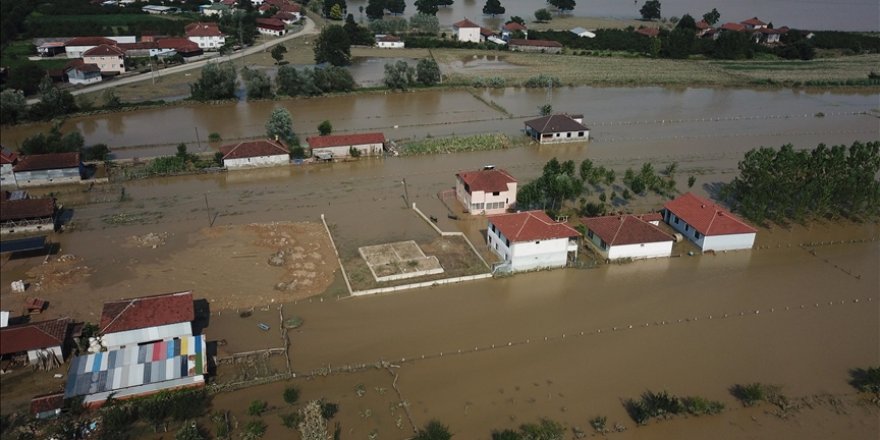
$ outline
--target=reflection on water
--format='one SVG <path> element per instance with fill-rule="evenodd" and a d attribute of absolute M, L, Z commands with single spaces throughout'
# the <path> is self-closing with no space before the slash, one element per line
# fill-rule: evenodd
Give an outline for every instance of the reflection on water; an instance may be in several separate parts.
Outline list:
<path fill-rule="evenodd" d="M 393 64 L 399 61 L 404 61 L 414 68 L 419 60 L 411 58 L 384 58 L 358 57 L 353 60 L 352 65 L 348 69 L 356 83 L 362 87 L 373 87 L 382 86 L 384 77 L 384 66 L 387 64 Z"/>

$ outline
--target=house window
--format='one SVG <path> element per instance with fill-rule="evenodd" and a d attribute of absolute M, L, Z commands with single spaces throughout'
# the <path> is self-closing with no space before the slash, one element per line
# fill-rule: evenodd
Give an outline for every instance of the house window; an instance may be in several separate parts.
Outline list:
<path fill-rule="evenodd" d="M 538 245 L 540 244 L 540 241 L 535 241 L 535 244 Z"/>
<path fill-rule="evenodd" d="M 584 132 L 582 131 L 578 133 L 578 137 L 582 137 L 584 136 Z"/>
<path fill-rule="evenodd" d="M 510 247 L 510 240 L 508 239 L 506 239 L 506 246 L 509 247 Z"/>
<path fill-rule="evenodd" d="M 679 224 L 679 218 L 677 217 L 674 218 L 674 223 L 677 224 Z"/>
<path fill-rule="evenodd" d="M 571 133 L 570 132 L 566 134 L 566 137 L 569 138 L 571 137 Z"/>
<path fill-rule="evenodd" d="M 694 235 L 695 239 L 700 239 L 701 235 L 698 231 L 695 231 Z"/>
<path fill-rule="evenodd" d="M 593 232 L 592 230 L 588 230 L 587 233 L 588 237 L 592 239 L 594 236 Z"/>
<path fill-rule="evenodd" d="M 600 246 L 602 249 L 606 249 L 607 248 L 607 244 L 604 240 L 600 240 Z"/>
<path fill-rule="evenodd" d="M 495 196 L 496 196 L 500 195 L 500 192 L 496 192 L 498 191 L 491 193 Z"/>
<path fill-rule="evenodd" d="M 687 224 L 685 224 L 685 232 L 688 232 L 689 230 L 689 225 Z"/>

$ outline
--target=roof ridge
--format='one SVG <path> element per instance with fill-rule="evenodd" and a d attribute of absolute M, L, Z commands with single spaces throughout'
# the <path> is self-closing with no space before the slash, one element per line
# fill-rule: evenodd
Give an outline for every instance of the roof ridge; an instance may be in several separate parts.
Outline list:
<path fill-rule="evenodd" d="M 137 298 L 133 299 L 128 300 L 128 304 L 118 313 L 116 315 L 108 324 L 101 329 L 101 333 L 105 333 L 106 329 L 111 327 L 116 321 L 122 315 L 130 308 L 137 299 Z"/>
<path fill-rule="evenodd" d="M 620 221 L 613 237 L 609 245 L 613 245 L 615 243 L 616 239 L 620 232 L 623 228 L 624 223 L 626 222 L 627 216 L 625 215 L 621 217 L 621 221 Z"/>

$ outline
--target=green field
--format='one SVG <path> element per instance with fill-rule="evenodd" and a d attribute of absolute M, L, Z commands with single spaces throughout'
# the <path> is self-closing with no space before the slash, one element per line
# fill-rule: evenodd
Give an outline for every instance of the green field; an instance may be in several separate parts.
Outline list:
<path fill-rule="evenodd" d="M 31 38 L 46 37 L 68 37 L 87 35 L 114 35 L 137 34 L 147 31 L 175 35 L 181 34 L 185 25 L 198 18 L 190 14 L 182 14 L 171 16 L 161 16 L 145 14 L 104 14 L 82 15 L 45 15 L 34 12 L 26 20 L 27 36 Z"/>
<path fill-rule="evenodd" d="M 14 68 L 28 62 L 28 56 L 32 56 L 36 55 L 33 44 L 29 41 L 17 41 L 7 46 L 0 54 L 0 65 L 10 68 Z M 44 69 L 60 69 L 70 60 L 63 59 L 51 59 L 36 61 L 39 66 Z"/>

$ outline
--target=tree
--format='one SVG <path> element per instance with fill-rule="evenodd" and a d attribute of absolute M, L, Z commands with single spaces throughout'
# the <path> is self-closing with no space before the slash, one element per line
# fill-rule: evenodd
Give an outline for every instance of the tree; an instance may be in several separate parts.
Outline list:
<path fill-rule="evenodd" d="M 330 121 L 328 120 L 324 120 L 318 127 L 319 134 L 322 136 L 326 136 L 332 133 L 332 125 Z M 287 391 L 284 392 L 287 393 Z M 286 393 L 285 396 L 286 398 Z"/>
<path fill-rule="evenodd" d="M 46 120 L 61 116 L 77 111 L 78 107 L 72 94 L 65 90 L 61 90 L 57 88 L 49 77 L 43 77 L 39 85 L 40 101 L 32 107 L 31 112 L 33 118 Z"/>
<path fill-rule="evenodd" d="M 419 13 L 429 15 L 436 15 L 439 10 L 437 0 L 415 0 L 414 4 Z"/>
<path fill-rule="evenodd" d="M 368 18 L 371 20 L 380 20 L 384 17 L 385 5 L 385 0 L 369 0 L 365 10 Z"/>
<path fill-rule="evenodd" d="M 640 13 L 644 21 L 645 20 L 659 20 L 661 17 L 661 4 L 659 0 L 649 0 L 644 3 L 640 10 Z"/>
<path fill-rule="evenodd" d="M 412 15 L 409 20 L 409 25 L 412 33 L 413 32 L 426 35 L 437 35 L 439 32 L 439 20 L 435 15 L 419 14 Z"/>
<path fill-rule="evenodd" d="M 567 12 L 571 11 L 575 8 L 576 4 L 576 0 L 549 0 L 548 3 L 556 7 L 559 11 L 563 12 Z"/>
<path fill-rule="evenodd" d="M 375 44 L 375 38 L 368 28 L 361 26 L 356 23 L 352 14 L 348 14 L 343 27 L 347 34 L 352 45 L 360 45 L 371 46 Z"/>
<path fill-rule="evenodd" d="M 304 69 L 303 73 L 289 65 L 279 67 L 276 77 L 276 87 L 279 94 L 290 96 L 308 96 L 320 94 L 320 90 L 315 88 L 313 75 L 308 73 L 308 69 Z"/>
<path fill-rule="evenodd" d="M 287 51 L 286 46 L 280 44 L 273 47 L 271 51 L 271 56 L 275 61 L 276 65 L 280 64 L 284 57 L 284 55 Z"/>
<path fill-rule="evenodd" d="M 499 0 L 487 0 L 482 10 L 483 14 L 492 15 L 493 17 L 497 15 L 504 14 L 506 10 L 501 4 Z"/>
<path fill-rule="evenodd" d="M 184 424 L 181 428 L 175 435 L 174 440 L 206 440 L 207 437 L 204 434 L 199 428 L 196 422 L 192 421 Z"/>
<path fill-rule="evenodd" d="M 9 89 L 5 89 L 0 94 L 0 123 L 4 124 L 14 124 L 23 119 L 24 119 L 27 110 L 26 99 L 23 92 L 19 90 Z"/>
<path fill-rule="evenodd" d="M 331 19 L 336 20 L 341 20 L 343 17 L 343 12 L 342 7 L 338 4 L 333 4 L 333 5 L 330 10 L 329 16 L 327 16 Z"/>
<path fill-rule="evenodd" d="M 547 9 L 543 8 L 535 11 L 535 17 L 537 22 L 541 22 L 541 23 L 550 21 L 552 19 L 552 15 Z"/>
<path fill-rule="evenodd" d="M 46 71 L 34 62 L 26 62 L 18 66 L 14 67 L 9 70 L 9 77 L 7 83 L 8 88 L 22 90 L 25 95 L 31 95 L 37 92 L 41 81 L 46 75 Z"/>
<path fill-rule="evenodd" d="M 738 59 L 751 58 L 754 52 L 753 41 L 747 32 L 722 32 L 715 41 L 712 57 L 720 59 Z"/>
<path fill-rule="evenodd" d="M 715 7 L 709 12 L 705 13 L 702 17 L 704 21 L 710 25 L 714 25 L 718 22 L 720 18 L 720 14 Z"/>
<path fill-rule="evenodd" d="M 323 417 L 321 406 L 319 401 L 311 401 L 299 412 L 302 416 L 301 421 L 297 427 L 301 435 L 303 440 L 328 440 L 332 437 L 328 431 L 325 419 Z"/>
<path fill-rule="evenodd" d="M 292 118 L 288 110 L 284 108 L 275 108 L 272 112 L 265 126 L 267 138 L 273 139 L 277 137 L 287 142 L 292 142 L 295 135 L 293 129 L 293 125 Z"/>
<path fill-rule="evenodd" d="M 691 30 L 696 31 L 696 22 L 692 16 L 688 14 L 684 14 L 681 18 L 676 25 L 676 29 L 687 29 Z"/>
<path fill-rule="evenodd" d="M 191 93 L 193 99 L 201 101 L 231 99 L 235 97 L 236 83 L 236 74 L 234 65 L 228 61 L 223 63 L 208 63 L 203 67 L 201 78 L 194 83 L 190 85 Z"/>
<path fill-rule="evenodd" d="M 343 27 L 338 25 L 331 25 L 323 29 L 318 37 L 314 48 L 315 60 L 316 64 L 329 63 L 334 66 L 344 66 L 350 64 L 351 60 L 350 49 L 351 43 L 348 35 Z"/>
<path fill-rule="evenodd" d="M 87 161 L 99 161 L 103 162 L 109 160 L 110 150 L 106 144 L 100 143 L 91 146 L 83 151 L 83 159 Z"/>
<path fill-rule="evenodd" d="M 667 57 L 675 59 L 685 59 L 690 55 L 695 38 L 695 33 L 693 30 L 685 28 L 677 28 L 670 32 L 666 40 L 665 52 Z"/>
<path fill-rule="evenodd" d="M 418 430 L 413 440 L 449 440 L 453 437 L 447 426 L 436 420 L 431 420 L 422 428 Z"/>
<path fill-rule="evenodd" d="M 393 90 L 408 90 L 409 86 L 413 83 L 414 69 L 406 63 L 406 61 L 400 60 L 394 63 L 387 63 L 384 68 L 385 72 L 383 81 L 387 87 Z"/>
<path fill-rule="evenodd" d="M 346 68 L 331 66 L 323 69 L 316 69 L 312 71 L 314 87 L 318 89 L 318 94 L 322 93 L 337 92 L 347 92 L 353 90 L 355 84 L 350 72 Z"/>
<path fill-rule="evenodd" d="M 25 138 L 21 145 L 20 152 L 25 155 L 71 152 L 78 152 L 84 147 L 84 138 L 77 130 L 63 135 L 60 130 L 60 123 L 58 122 L 53 124 L 48 133 L 41 133 Z"/>
<path fill-rule="evenodd" d="M 324 0 L 322 11 L 324 16 L 336 20 L 342 20 L 344 16 L 343 15 L 347 9 L 346 0 Z M 336 11 L 334 13 L 334 6 L 336 7 Z"/>
<path fill-rule="evenodd" d="M 688 186 L 688 188 L 692 188 L 696 181 L 696 177 L 692 175 L 690 176 L 689 176 L 687 184 Z"/>
<path fill-rule="evenodd" d="M 553 112 L 553 108 L 551 104 L 545 104 L 541 106 L 540 105 L 539 112 L 541 116 L 548 116 L 552 114 Z"/>
<path fill-rule="evenodd" d="M 426 86 L 431 86 L 439 83 L 441 77 L 441 73 L 437 62 L 432 58 L 425 58 L 418 61 L 416 68 L 416 77 L 418 82 Z"/>
<path fill-rule="evenodd" d="M 386 8 L 393 14 L 399 15 L 404 13 L 406 6 L 405 0 L 386 0 Z"/>
<path fill-rule="evenodd" d="M 274 97 L 274 93 L 272 89 L 272 83 L 267 74 L 262 71 L 253 69 L 249 69 L 246 67 L 242 69 L 242 76 L 245 82 L 248 99 L 268 99 Z"/>

